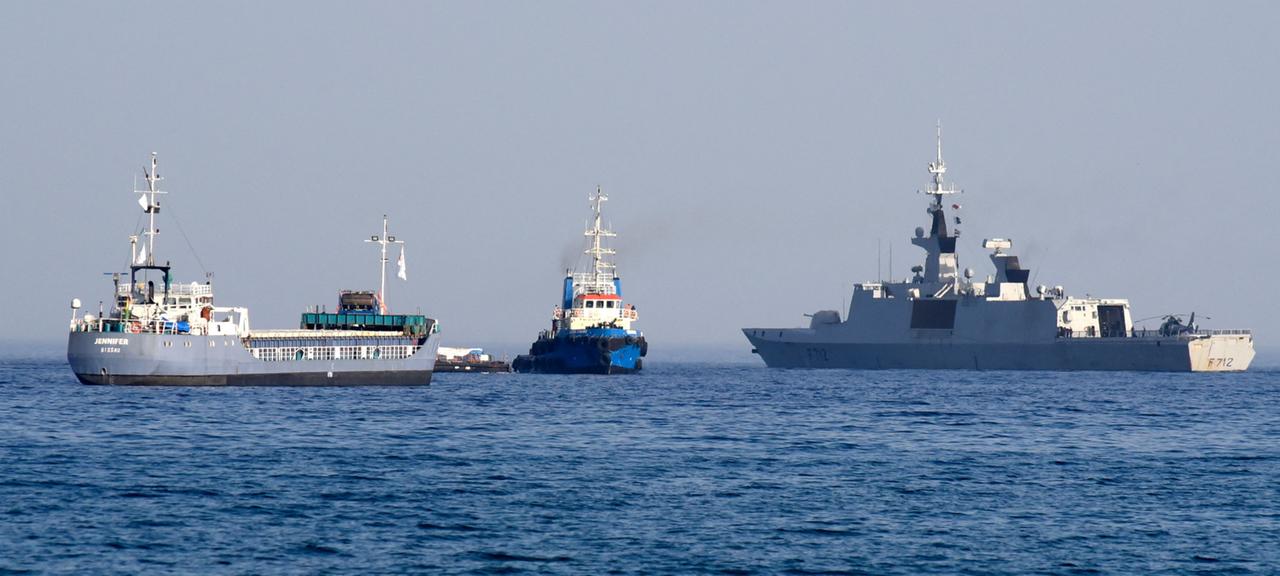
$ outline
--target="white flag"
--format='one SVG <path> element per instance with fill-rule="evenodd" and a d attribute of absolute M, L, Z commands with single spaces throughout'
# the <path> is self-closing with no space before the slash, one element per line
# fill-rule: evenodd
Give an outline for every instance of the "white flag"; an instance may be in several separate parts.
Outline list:
<path fill-rule="evenodd" d="M 141 194 L 138 199 L 138 203 L 143 210 L 146 211 L 148 210 L 149 204 L 146 194 Z"/>
<path fill-rule="evenodd" d="M 146 245 L 143 245 L 141 249 L 138 253 L 135 258 L 134 265 L 142 265 L 146 263 L 147 258 Z"/>
<path fill-rule="evenodd" d="M 407 277 L 405 260 L 404 253 L 404 247 L 402 246 L 397 262 L 398 266 L 398 271 L 397 276 L 401 279 L 407 281 Z"/>

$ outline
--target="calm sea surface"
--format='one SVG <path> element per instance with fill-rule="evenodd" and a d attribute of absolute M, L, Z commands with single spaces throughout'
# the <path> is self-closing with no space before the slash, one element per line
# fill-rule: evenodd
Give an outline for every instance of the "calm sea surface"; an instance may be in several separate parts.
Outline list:
<path fill-rule="evenodd" d="M 639 376 L 597 377 L 443 375 L 422 389 L 154 389 L 91 387 L 78 384 L 61 358 L 49 354 L 0 360 L 0 573 L 662 573 L 975 573 L 1280 573 L 1280 371 L 1221 376 L 1081 373 L 780 371 L 751 365 L 652 364 Z"/>

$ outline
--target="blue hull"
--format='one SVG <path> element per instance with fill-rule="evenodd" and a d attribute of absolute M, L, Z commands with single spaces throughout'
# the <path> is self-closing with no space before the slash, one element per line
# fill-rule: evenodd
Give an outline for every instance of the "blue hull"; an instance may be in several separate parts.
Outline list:
<path fill-rule="evenodd" d="M 512 364 L 513 370 L 524 373 L 578 374 L 624 374 L 639 371 L 642 367 L 642 358 L 647 352 L 647 344 L 641 336 L 630 335 L 624 330 L 613 328 L 592 328 L 587 330 L 563 331 L 552 338 L 541 338 L 532 345 L 530 354 L 518 356 Z"/>

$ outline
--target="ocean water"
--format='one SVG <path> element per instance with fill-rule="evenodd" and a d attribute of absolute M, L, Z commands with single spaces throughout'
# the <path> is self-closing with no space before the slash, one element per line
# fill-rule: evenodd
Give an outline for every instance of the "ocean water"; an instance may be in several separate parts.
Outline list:
<path fill-rule="evenodd" d="M 1280 372 L 1262 370 L 1236 375 L 1082 373 L 786 371 L 747 364 L 651 364 L 642 375 L 614 377 L 443 375 L 421 389 L 121 388 L 80 386 L 57 354 L 33 354 L 0 363 L 0 573 L 79 573 L 88 574 L 561 573 L 892 574 L 1277 573 L 1280 569 Z"/>

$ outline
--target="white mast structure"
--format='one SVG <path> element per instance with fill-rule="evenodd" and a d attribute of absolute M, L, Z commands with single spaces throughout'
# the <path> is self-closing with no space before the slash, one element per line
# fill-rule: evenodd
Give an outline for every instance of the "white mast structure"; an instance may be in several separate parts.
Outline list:
<path fill-rule="evenodd" d="M 935 161 L 929 163 L 928 171 L 932 176 L 931 186 L 921 192 L 931 196 L 932 200 L 927 210 L 933 219 L 926 238 L 921 228 L 917 230 L 917 234 L 911 243 L 924 249 L 928 252 L 922 272 L 924 281 L 928 283 L 940 283 L 944 286 L 934 297 L 941 297 L 947 289 L 955 289 L 958 262 L 955 252 L 955 242 L 960 230 L 948 234 L 943 197 L 961 192 L 951 185 L 944 182 L 946 166 L 942 156 L 941 126 L 939 121 L 937 125 L 937 155 Z"/>
<path fill-rule="evenodd" d="M 929 164 L 928 170 L 933 176 L 933 186 L 924 193 L 934 196 L 934 209 L 942 208 L 942 196 L 958 193 L 953 185 L 944 185 L 944 177 L 946 170 L 946 166 L 942 154 L 941 129 L 940 121 L 937 125 L 937 154 L 936 161 Z"/>
<path fill-rule="evenodd" d="M 155 226 L 155 215 L 160 211 L 160 205 L 156 198 L 156 194 L 166 194 L 167 192 L 158 190 L 158 182 L 164 179 L 158 175 L 158 166 L 157 153 L 153 152 L 151 156 L 151 165 L 149 173 L 144 165 L 144 177 L 147 183 L 147 190 L 135 190 L 139 195 L 138 203 L 149 216 L 148 229 L 143 233 L 147 236 L 146 257 L 144 262 L 131 261 L 131 264 L 138 265 L 142 264 L 149 265 L 154 265 L 155 259 L 154 238 L 158 232 Z"/>
<path fill-rule="evenodd" d="M 387 254 L 387 244 L 404 244 L 404 241 L 398 240 L 393 236 L 388 236 L 388 220 L 385 213 L 383 217 L 382 236 L 374 235 L 369 239 L 365 240 L 366 243 L 375 243 L 380 245 L 380 263 L 381 267 L 380 278 L 380 289 L 378 295 L 379 300 L 380 312 L 385 314 L 386 310 L 385 297 L 385 293 Z"/>
<path fill-rule="evenodd" d="M 593 260 L 593 276 L 590 281 L 595 289 L 608 292 L 612 290 L 613 272 L 615 265 L 607 261 L 604 257 L 616 254 L 615 250 L 602 245 L 602 238 L 616 236 L 615 233 L 602 227 L 601 219 L 602 205 L 608 198 L 598 185 L 595 195 L 589 197 L 594 209 L 594 224 L 584 232 L 584 236 L 592 237 L 592 246 L 583 252 L 592 256 Z"/>

